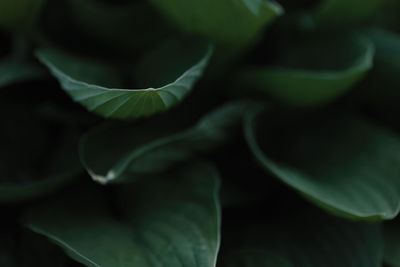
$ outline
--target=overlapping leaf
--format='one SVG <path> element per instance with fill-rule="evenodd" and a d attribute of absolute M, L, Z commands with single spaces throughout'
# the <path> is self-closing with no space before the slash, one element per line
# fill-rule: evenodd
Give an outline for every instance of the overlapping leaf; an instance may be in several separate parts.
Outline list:
<path fill-rule="evenodd" d="M 219 234 L 220 214 L 217 194 L 218 186 L 218 178 L 214 168 L 206 164 L 198 164 L 187 168 L 168 177 L 161 176 L 134 184 L 119 191 L 121 216 L 117 217 L 108 209 L 104 199 L 97 192 L 91 192 L 88 199 L 88 191 L 68 195 L 52 203 L 48 203 L 29 211 L 24 218 L 25 224 L 34 231 L 44 235 L 64 248 L 68 254 L 76 260 L 88 266 L 142 266 L 175 266 L 216 267 L 216 257 L 219 247 Z"/>
<path fill-rule="evenodd" d="M 165 16 L 186 33 L 199 35 L 212 40 L 220 45 L 225 45 L 227 49 L 231 49 L 235 47 L 240 47 L 249 43 L 258 35 L 265 25 L 271 22 L 278 16 L 282 14 L 283 10 L 276 2 L 259 0 L 237 0 L 233 1 L 227 0 L 198 0 L 190 1 L 172 0 L 168 1 L 158 0 L 151 0 L 155 7 L 159 9 Z"/>
<path fill-rule="evenodd" d="M 387 264 L 392 267 L 399 267 L 400 265 L 400 233 L 397 220 L 394 221 L 384 225 L 384 236 L 385 246 L 384 255 L 384 259 Z"/>
<path fill-rule="evenodd" d="M 175 41 L 165 43 L 145 58 L 136 72 L 137 84 L 152 84 L 146 89 L 120 89 L 104 87 L 108 85 L 120 84 L 114 80 L 120 80 L 124 78 L 115 74 L 115 70 L 104 66 L 97 62 L 87 61 L 81 59 L 53 49 L 42 49 L 38 51 L 37 55 L 41 62 L 47 66 L 51 72 L 59 81 L 62 87 L 75 101 L 80 103 L 89 110 L 106 117 L 123 119 L 147 116 L 170 108 L 178 103 L 188 94 L 202 74 L 212 53 L 212 49 L 207 45 L 201 42 L 188 43 Z"/>
<path fill-rule="evenodd" d="M 338 97 L 360 80 L 372 66 L 374 52 L 374 48 L 372 44 L 368 39 L 355 35 L 337 36 L 331 39 L 324 36 L 295 43 L 282 48 L 276 63 L 270 66 L 250 66 L 244 69 L 242 73 L 239 73 L 238 79 L 244 87 L 250 87 L 258 91 L 274 97 L 278 100 L 291 105 L 300 106 L 320 105 Z"/>
<path fill-rule="evenodd" d="M 196 125 L 188 127 L 181 125 L 180 117 L 167 118 L 163 117 L 140 124 L 126 125 L 108 125 L 95 129 L 84 136 L 81 141 L 80 152 L 82 162 L 94 180 L 103 183 L 123 181 L 127 178 L 132 179 L 135 175 L 164 172 L 170 167 L 216 147 L 227 142 L 240 128 L 243 116 L 247 111 L 258 104 L 251 102 L 243 101 L 228 104 L 204 116 Z"/>
<path fill-rule="evenodd" d="M 392 219 L 399 213 L 400 205 L 400 183 L 398 178 L 400 174 L 400 139 L 393 133 L 352 114 L 340 112 L 319 112 L 319 114 L 292 115 L 270 112 L 262 112 L 248 116 L 246 124 L 246 138 L 251 149 L 259 163 L 278 178 L 304 195 L 318 205 L 338 215 L 360 219 Z"/>

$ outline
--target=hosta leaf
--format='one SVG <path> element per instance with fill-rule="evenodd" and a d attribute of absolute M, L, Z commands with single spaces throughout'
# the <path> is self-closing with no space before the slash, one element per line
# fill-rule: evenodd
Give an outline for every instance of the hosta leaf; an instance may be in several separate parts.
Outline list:
<path fill-rule="evenodd" d="M 317 6 L 312 14 L 312 16 L 316 23 L 326 26 L 338 26 L 347 27 L 352 24 L 355 24 L 365 22 L 378 12 L 380 7 L 385 0 L 322 0 Z"/>
<path fill-rule="evenodd" d="M 11 99 L 6 99 L 2 101 L 0 110 L 2 115 L 2 130 L 0 133 L 1 146 L 0 157 L 0 202 L 9 202 L 20 201 L 44 195 L 50 193 L 63 186 L 70 181 L 80 173 L 81 169 L 79 165 L 77 149 L 77 133 L 72 129 L 66 129 L 58 124 L 42 121 L 38 114 L 38 110 L 28 105 L 18 105 L 10 106 Z M 59 143 L 54 146 L 54 141 Z"/>
<path fill-rule="evenodd" d="M 268 266 L 288 266 L 305 267 L 324 266 L 329 267 L 346 266 L 381 267 L 383 254 L 383 244 L 379 225 L 359 223 L 344 221 L 322 214 L 302 210 L 301 215 L 292 214 L 288 217 L 270 218 L 266 224 L 253 224 L 248 228 L 236 229 L 236 241 L 240 250 L 251 251 L 256 251 L 256 254 L 240 254 L 234 249 L 225 255 L 227 266 Z M 230 265 L 231 262 L 237 262 L 241 259 L 248 262 L 255 261 L 255 265 Z M 269 260 L 280 260 L 280 265 L 262 265 Z"/>
<path fill-rule="evenodd" d="M 0 3 L 0 28 L 12 29 L 22 30 L 31 25 L 36 19 L 45 0 L 2 0 Z"/>
<path fill-rule="evenodd" d="M 95 62 L 81 59 L 62 52 L 51 49 L 42 49 L 37 52 L 38 59 L 48 67 L 51 72 L 59 81 L 62 87 L 75 101 L 80 103 L 89 110 L 105 117 L 124 119 L 150 115 L 166 110 L 180 102 L 190 91 L 195 83 L 201 76 L 213 51 L 210 47 L 202 43 L 183 43 L 172 41 L 166 43 L 146 58 L 139 68 L 137 76 L 144 80 L 137 81 L 142 84 L 152 82 L 154 86 L 146 89 L 117 89 L 103 86 L 105 81 L 109 82 L 114 71 Z"/>
<path fill-rule="evenodd" d="M 352 114 L 337 112 L 319 112 L 319 114 L 310 114 L 300 115 L 269 112 L 254 113 L 247 118 L 245 129 L 247 141 L 252 151 L 259 163 L 283 182 L 292 187 L 318 205 L 336 214 L 357 219 L 392 219 L 399 213 L 400 205 L 400 183 L 398 178 L 400 174 L 400 139 L 393 133 Z"/>
<path fill-rule="evenodd" d="M 196 34 L 209 39 L 220 45 L 226 45 L 231 47 L 239 47 L 251 42 L 262 29 L 266 25 L 283 13 L 283 9 L 275 2 L 271 1 L 257 0 L 196 0 L 190 1 L 172 0 L 168 1 L 158 0 L 151 0 L 155 7 L 160 10 L 163 14 L 182 30 L 190 34 Z"/>
<path fill-rule="evenodd" d="M 245 69 L 239 74 L 238 78 L 243 86 L 250 87 L 258 91 L 274 97 L 275 99 L 291 105 L 300 106 L 306 106 L 323 104 L 341 95 L 361 79 L 372 66 L 374 51 L 372 43 L 367 39 L 356 36 L 343 36 L 332 39 L 320 38 L 308 39 L 282 48 L 276 63 L 271 66 L 250 66 Z"/>
<path fill-rule="evenodd" d="M 121 125 L 104 125 L 91 131 L 82 138 L 80 144 L 80 151 L 81 161 L 93 179 L 101 183 L 119 182 L 131 179 L 140 174 L 163 172 L 175 164 L 188 159 L 200 153 L 205 152 L 227 142 L 236 130 L 240 129 L 243 115 L 256 104 L 251 102 L 243 101 L 228 104 L 204 116 L 196 125 L 188 127 L 181 125 L 181 119 L 177 116 L 156 118 L 141 124 Z"/>
<path fill-rule="evenodd" d="M 122 216 L 115 217 L 101 197 L 92 192 L 88 198 L 89 191 L 83 191 L 79 194 L 70 194 L 58 200 L 30 210 L 24 217 L 25 224 L 34 231 L 44 235 L 64 248 L 69 255 L 78 261 L 88 266 L 123 266 L 127 267 L 166 266 L 215 267 L 216 261 L 216 256 L 219 246 L 219 226 L 220 214 L 217 193 L 218 188 L 217 175 L 213 167 L 205 164 L 191 166 L 168 177 L 160 177 L 139 182 L 119 192 Z"/>
<path fill-rule="evenodd" d="M 398 224 L 398 220 L 396 220 L 392 222 L 394 223 L 385 224 L 384 227 L 384 240 L 385 242 L 384 259 L 387 264 L 392 267 L 399 267 L 400 265 L 400 232 Z"/>

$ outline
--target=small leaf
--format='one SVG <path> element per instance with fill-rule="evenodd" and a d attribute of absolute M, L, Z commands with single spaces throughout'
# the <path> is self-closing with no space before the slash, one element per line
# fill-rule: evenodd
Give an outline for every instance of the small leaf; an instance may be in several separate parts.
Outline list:
<path fill-rule="evenodd" d="M 122 216 L 115 217 L 99 193 L 93 192 L 87 190 L 65 196 L 55 201 L 46 203 L 26 213 L 23 220 L 28 228 L 47 237 L 65 249 L 68 254 L 76 260 L 88 266 L 123 266 L 127 267 L 166 266 L 216 267 L 216 257 L 219 247 L 220 210 L 217 196 L 218 184 L 216 171 L 212 166 L 205 164 L 197 164 L 185 169 L 168 177 L 157 177 L 122 188 L 119 192 Z"/>
<path fill-rule="evenodd" d="M 104 125 L 89 132 L 80 141 L 80 155 L 82 163 L 94 180 L 101 183 L 120 182 L 133 179 L 135 175 L 164 172 L 174 165 L 217 147 L 229 141 L 230 137 L 240 128 L 244 114 L 256 104 L 251 102 L 242 101 L 228 104 L 204 116 L 196 125 L 188 127 L 181 125 L 183 120 L 177 116 L 156 118 L 141 124 L 124 125 Z"/>
<path fill-rule="evenodd" d="M 119 89 L 104 87 L 104 81 L 109 81 L 114 75 L 111 67 L 107 68 L 96 62 L 81 59 L 53 49 L 42 49 L 37 52 L 38 59 L 48 67 L 51 72 L 59 81 L 62 87 L 75 101 L 80 103 L 89 110 L 105 117 L 123 119 L 147 116 L 166 110 L 180 102 L 188 94 L 202 74 L 212 53 L 211 47 L 200 43 L 185 44 L 173 41 L 165 43 L 157 50 L 146 58 L 145 62 L 141 66 L 141 74 L 151 76 L 146 82 L 152 82 L 156 81 L 158 88 L 138 89 Z M 157 63 L 155 55 L 161 57 L 160 52 L 163 56 Z M 152 71 L 151 74 L 143 70 Z M 164 75 L 159 77 L 154 75 Z"/>
<path fill-rule="evenodd" d="M 393 133 L 352 114 L 339 112 L 326 112 L 318 111 L 314 114 L 292 114 L 267 112 L 254 113 L 248 116 L 245 127 L 247 141 L 254 155 L 260 164 L 279 179 L 302 194 L 316 204 L 335 214 L 356 219 L 392 219 L 399 213 L 400 205 L 400 182 L 398 178 L 400 174 L 400 139 Z"/>
<path fill-rule="evenodd" d="M 190 1 L 172 0 L 167 1 L 161 0 L 151 0 L 155 7 L 162 12 L 165 16 L 186 33 L 199 35 L 209 39 L 219 45 L 226 46 L 230 49 L 233 47 L 240 47 L 247 44 L 257 37 L 263 27 L 272 22 L 275 18 L 283 13 L 283 9 L 276 2 L 261 0 L 194 0 Z"/>
<path fill-rule="evenodd" d="M 278 100 L 291 105 L 298 106 L 304 106 L 321 105 L 338 97 L 360 80 L 372 66 L 374 52 L 374 48 L 372 44 L 368 39 L 357 36 L 342 36 L 331 39 L 327 39 L 322 36 L 317 38 L 311 39 L 301 42 L 298 41 L 291 45 L 283 47 L 276 63 L 270 66 L 250 66 L 243 70 L 243 72 L 238 74 L 238 79 L 242 86 L 249 87 L 273 97 Z"/>

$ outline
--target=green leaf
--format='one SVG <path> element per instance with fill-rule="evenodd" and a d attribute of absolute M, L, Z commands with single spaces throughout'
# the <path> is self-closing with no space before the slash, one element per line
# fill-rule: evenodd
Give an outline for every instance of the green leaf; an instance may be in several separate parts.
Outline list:
<path fill-rule="evenodd" d="M 346 28 L 352 25 L 361 23 L 366 22 L 373 16 L 378 13 L 379 9 L 386 0 L 322 0 L 317 6 L 313 12 L 312 17 L 315 21 L 315 23 L 325 26 L 334 27 L 340 26 Z"/>
<path fill-rule="evenodd" d="M 346 266 L 381 267 L 383 255 L 383 244 L 381 236 L 380 225 L 376 224 L 356 223 L 337 219 L 337 218 L 315 212 L 310 212 L 306 208 L 287 217 L 281 215 L 276 217 L 270 217 L 267 223 L 252 222 L 251 226 L 234 229 L 238 250 L 232 249 L 225 256 L 227 263 L 236 262 L 241 259 L 245 262 L 254 261 L 254 265 L 235 265 L 244 267 L 261 266 L 280 266 L 278 265 L 261 265 L 269 260 L 279 260 L 282 266 L 311 267 L 319 266 L 330 267 Z M 256 251 L 255 257 L 251 254 L 239 254 L 240 249 L 246 251 Z M 228 264 L 224 266 L 236 266 Z"/>
<path fill-rule="evenodd" d="M 29 105 L 16 105 L 12 98 L 6 98 L 1 101 L 0 113 L 1 111 L 2 130 L 0 133 L 0 141 L 1 145 L 0 156 L 0 203 L 8 203 L 21 201 L 49 194 L 64 186 L 78 175 L 82 171 L 78 161 L 77 144 L 78 137 L 75 129 L 67 129 L 62 125 L 41 120 L 37 109 Z"/>
<path fill-rule="evenodd" d="M 205 164 L 197 164 L 166 177 L 160 176 L 128 186 L 124 186 L 119 192 L 122 216 L 117 217 L 108 209 L 104 199 L 97 193 L 83 190 L 79 193 L 74 193 L 31 210 L 25 214 L 24 219 L 26 226 L 36 232 L 46 236 L 65 249 L 68 254 L 76 260 L 88 266 L 123 266 L 127 267 L 168 266 L 215 267 L 216 263 L 216 257 L 219 247 L 220 210 L 217 196 L 218 184 L 216 171 L 212 166 Z"/>
<path fill-rule="evenodd" d="M 374 47 L 370 41 L 357 35 L 339 36 L 333 39 L 322 36 L 295 42 L 282 48 L 277 57 L 276 63 L 270 66 L 249 66 L 239 73 L 237 78 L 242 85 L 273 97 L 278 100 L 285 103 L 296 106 L 305 106 L 320 105 L 339 97 L 361 79 L 372 66 L 374 51 Z"/>
<path fill-rule="evenodd" d="M 89 110 L 105 117 L 123 119 L 147 116 L 166 110 L 180 102 L 191 90 L 204 71 L 212 52 L 211 47 L 202 43 L 189 43 L 173 41 L 165 43 L 144 59 L 136 73 L 141 80 L 137 79 L 139 83 L 144 84 L 153 83 L 149 89 L 120 89 L 104 87 L 115 84 L 115 80 L 121 80 L 110 65 L 108 68 L 95 61 L 86 60 L 52 49 L 42 49 L 37 52 L 38 59 L 48 67 L 51 72 L 58 80 L 63 88 L 71 97 Z"/>
<path fill-rule="evenodd" d="M 183 119 L 178 116 L 160 117 L 138 124 L 107 124 L 94 129 L 82 137 L 80 144 L 80 153 L 81 161 L 93 179 L 103 184 L 111 182 L 124 182 L 142 174 L 165 172 L 172 166 L 215 148 L 229 141 L 240 128 L 244 114 L 256 104 L 252 102 L 242 101 L 240 102 L 233 102 L 205 115 L 197 124 L 188 126 L 182 124 Z"/>
<path fill-rule="evenodd" d="M 209 39 L 219 45 L 227 46 L 230 50 L 233 47 L 240 47 L 247 44 L 257 37 L 257 36 L 266 25 L 272 22 L 275 18 L 283 13 L 283 9 L 276 2 L 260 0 L 194 0 L 190 1 L 172 0 L 167 1 L 159 0 L 151 0 L 152 4 L 180 29 L 189 34 L 195 34 Z"/>
<path fill-rule="evenodd" d="M 385 244 L 384 257 L 385 263 L 392 267 L 399 267 L 400 265 L 400 232 L 398 224 L 398 220 L 395 220 L 392 222 L 384 225 L 384 238 Z"/>
<path fill-rule="evenodd" d="M 400 174 L 400 142 L 399 137 L 387 130 L 352 114 L 339 112 L 328 112 L 318 111 L 314 114 L 291 114 L 265 111 L 252 113 L 246 118 L 245 130 L 247 141 L 258 162 L 267 170 L 272 173 L 279 179 L 302 194 L 316 204 L 329 211 L 341 216 L 357 219 L 392 219 L 399 213 L 400 205 L 400 182 L 398 178 Z"/>
<path fill-rule="evenodd" d="M 24 30 L 35 22 L 42 6 L 46 0 L 2 0 L 0 3 L 0 28 L 3 28 L 15 30 Z"/>

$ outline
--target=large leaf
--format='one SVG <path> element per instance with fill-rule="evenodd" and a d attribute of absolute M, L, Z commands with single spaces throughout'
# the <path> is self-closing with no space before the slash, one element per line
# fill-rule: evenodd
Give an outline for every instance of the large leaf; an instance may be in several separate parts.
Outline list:
<path fill-rule="evenodd" d="M 53 123 L 42 119 L 37 108 L 27 105 L 11 105 L 12 98 L 6 98 L 1 101 L 2 130 L 0 133 L 1 148 L 0 153 L 0 202 L 8 202 L 19 201 L 48 194 L 63 186 L 77 176 L 81 171 L 81 167 L 79 166 L 77 146 L 78 135 L 74 128 L 68 129 L 61 122 Z"/>
<path fill-rule="evenodd" d="M 216 257 L 219 247 L 219 235 L 220 213 L 217 194 L 218 187 L 217 174 L 212 166 L 204 164 L 198 164 L 185 169 L 168 177 L 157 177 L 126 187 L 119 192 L 122 216 L 115 217 L 111 210 L 106 209 L 107 204 L 99 195 L 94 192 L 82 190 L 80 193 L 70 194 L 58 200 L 30 210 L 24 217 L 25 224 L 34 231 L 44 235 L 64 248 L 69 255 L 78 261 L 88 266 L 122 266 L 126 267 L 167 266 L 216 267 Z"/>
<path fill-rule="evenodd" d="M 255 103 L 243 101 L 228 104 L 204 116 L 196 125 L 188 127 L 180 124 L 183 120 L 178 116 L 162 117 L 139 124 L 130 124 L 104 125 L 91 131 L 83 137 L 80 143 L 80 151 L 81 161 L 93 179 L 101 183 L 118 182 L 132 179 L 136 175 L 152 173 L 161 173 L 176 164 L 224 144 L 240 129 L 243 116 Z"/>
<path fill-rule="evenodd" d="M 269 218 L 267 222 L 258 222 L 252 221 L 248 227 L 233 228 L 231 234 L 236 239 L 236 244 L 231 244 L 234 248 L 230 249 L 222 258 L 223 266 L 251 267 L 256 266 L 268 267 L 279 266 L 313 267 L 317 266 L 332 267 L 342 266 L 347 267 L 355 266 L 372 267 L 381 267 L 383 255 L 383 244 L 379 225 L 349 222 L 316 212 L 310 212 L 306 208 L 302 210 L 289 216 L 281 215 Z"/>
<path fill-rule="evenodd" d="M 188 94 L 202 74 L 212 53 L 211 47 L 201 42 L 184 42 L 172 41 L 167 42 L 143 59 L 136 72 L 136 82 L 140 85 L 148 86 L 150 83 L 151 88 L 143 89 L 122 89 L 110 88 L 105 86 L 119 85 L 118 81 L 127 77 L 119 77 L 111 67 L 106 67 L 95 61 L 86 60 L 52 49 L 42 49 L 37 52 L 38 59 L 48 67 L 51 72 L 59 81 L 62 87 L 75 101 L 80 103 L 89 110 L 106 117 L 123 119 L 150 115 L 159 112 L 164 111 L 177 104 Z"/>
<path fill-rule="evenodd" d="M 308 39 L 304 41 L 297 41 L 292 44 L 283 46 L 277 56 L 276 62 L 270 66 L 249 66 L 240 73 L 238 78 L 243 87 L 249 87 L 273 97 L 278 100 L 291 105 L 300 106 L 320 105 L 338 97 L 360 80 L 372 66 L 372 62 L 374 53 L 374 48 L 371 42 L 367 39 L 354 35 L 349 36 L 337 36 L 331 39 L 324 36 Z"/>
<path fill-rule="evenodd" d="M 334 27 L 340 26 L 343 27 L 349 27 L 349 25 L 359 24 L 360 23 L 365 22 L 379 12 L 379 9 L 386 0 L 322 0 L 317 6 L 313 12 L 312 17 L 315 21 L 315 23 L 325 26 Z"/>
<path fill-rule="evenodd" d="M 233 47 L 240 47 L 252 41 L 263 28 L 266 25 L 283 13 L 283 9 L 275 2 L 263 0 L 194 0 L 190 1 L 174 0 L 167 1 L 159 0 L 151 0 L 155 7 L 159 9 L 163 14 L 182 30 L 190 34 L 196 34 L 210 39 L 220 45 L 226 45 L 230 49 Z"/>
<path fill-rule="evenodd" d="M 0 3 L 0 28 L 13 29 L 23 30 L 30 26 L 36 19 L 45 0 L 2 0 Z"/>
<path fill-rule="evenodd" d="M 399 213 L 400 205 L 400 182 L 398 178 L 400 174 L 400 139 L 393 133 L 364 119 L 349 113 L 335 112 L 315 112 L 319 114 L 291 114 L 267 112 L 254 113 L 248 116 L 245 127 L 247 141 L 254 155 L 260 164 L 282 181 L 302 194 L 318 205 L 338 215 L 360 219 L 392 219 Z"/>

